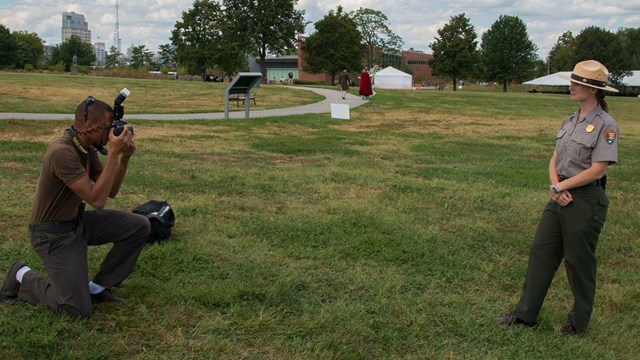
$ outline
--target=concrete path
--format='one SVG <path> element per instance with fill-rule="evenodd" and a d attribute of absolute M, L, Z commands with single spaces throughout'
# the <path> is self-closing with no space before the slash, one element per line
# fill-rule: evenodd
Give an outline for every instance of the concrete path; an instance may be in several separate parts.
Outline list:
<path fill-rule="evenodd" d="M 351 109 L 366 103 L 360 97 L 347 93 L 346 99 L 341 99 L 341 92 L 335 90 L 296 86 L 290 88 L 308 91 L 312 91 L 325 97 L 325 99 L 317 103 L 288 108 L 252 111 L 251 109 L 249 113 L 250 118 L 260 118 L 278 116 L 298 115 L 312 113 L 331 113 L 331 103 L 344 104 L 348 104 Z M 126 114 L 124 118 L 134 120 L 138 119 L 149 120 L 189 120 L 200 119 L 211 120 L 224 119 L 224 112 L 218 112 L 214 113 L 180 114 Z M 73 120 L 74 115 L 70 114 L 50 114 L 28 113 L 0 113 L 0 119 L 48 120 Z M 245 113 L 244 108 L 240 111 L 229 112 L 229 119 L 245 119 Z"/>

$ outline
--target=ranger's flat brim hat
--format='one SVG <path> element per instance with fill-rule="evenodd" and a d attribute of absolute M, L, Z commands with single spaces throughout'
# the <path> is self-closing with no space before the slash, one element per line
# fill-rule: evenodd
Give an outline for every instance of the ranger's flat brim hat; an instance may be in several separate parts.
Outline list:
<path fill-rule="evenodd" d="M 590 87 L 618 93 L 618 90 L 612 87 L 608 86 L 609 72 L 606 67 L 599 62 L 594 60 L 586 60 L 588 61 L 583 61 L 576 64 L 570 76 L 562 75 L 558 75 L 560 77 L 575 83 Z"/>

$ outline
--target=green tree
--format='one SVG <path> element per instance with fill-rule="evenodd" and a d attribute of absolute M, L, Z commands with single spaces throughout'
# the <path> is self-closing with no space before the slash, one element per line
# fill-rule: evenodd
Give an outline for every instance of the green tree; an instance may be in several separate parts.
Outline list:
<path fill-rule="evenodd" d="M 537 58 L 536 52 L 538 48 L 529 38 L 525 24 L 519 17 L 515 16 L 501 15 L 493 24 L 482 36 L 481 54 L 483 65 L 489 80 L 494 80 L 502 82 L 503 86 L 503 92 L 506 92 L 508 83 L 513 80 L 522 80 L 529 77 L 534 66 L 534 63 Z"/>
<path fill-rule="evenodd" d="M 70 71 L 71 67 L 73 64 L 73 60 L 74 54 L 77 58 L 77 64 L 80 66 L 89 66 L 96 61 L 95 54 L 91 45 L 83 41 L 77 36 L 71 36 L 71 37 L 55 48 L 52 53 L 50 63 L 52 64 L 63 63 L 65 71 Z"/>
<path fill-rule="evenodd" d="M 174 48 L 176 47 L 171 44 L 163 44 L 159 46 L 160 53 L 159 51 L 160 60 L 160 64 L 166 66 L 174 66 L 175 64 L 176 49 Z"/>
<path fill-rule="evenodd" d="M 11 68 L 15 67 L 16 55 L 18 49 L 18 45 L 15 37 L 13 36 L 8 28 L 1 24 L 0 25 L 0 68 Z"/>
<path fill-rule="evenodd" d="M 376 56 L 376 49 L 386 54 L 401 55 L 401 48 L 404 43 L 401 37 L 394 33 L 387 24 L 388 20 L 387 16 L 380 11 L 362 7 L 350 14 L 362 36 L 363 42 L 366 46 L 367 50 L 366 54 L 367 66 L 370 67 L 375 63 L 382 63 L 380 56 Z"/>
<path fill-rule="evenodd" d="M 16 68 L 23 68 L 28 64 L 29 64 L 36 68 L 41 64 L 44 52 L 43 40 L 35 33 L 29 33 L 25 31 L 20 31 L 12 33 L 13 36 L 16 40 L 17 45 L 16 60 Z"/>
<path fill-rule="evenodd" d="M 118 51 L 118 49 L 115 44 L 110 47 L 110 48 L 105 60 L 106 64 L 105 63 L 106 67 L 109 67 L 118 66 L 120 57 L 124 54 Z"/>
<path fill-rule="evenodd" d="M 139 46 L 134 46 L 132 50 L 132 56 L 130 60 L 130 65 L 133 69 L 137 69 L 146 65 L 150 65 L 152 61 L 153 54 L 151 51 L 147 50 L 145 45 L 141 45 Z"/>
<path fill-rule="evenodd" d="M 328 14 L 314 24 L 316 31 L 302 42 L 303 56 L 303 66 L 305 70 L 311 73 L 331 73 L 331 84 L 333 85 L 336 74 L 345 68 L 351 70 L 355 70 L 359 71 L 362 65 L 362 58 L 365 51 L 365 47 L 362 42 L 362 38 L 353 19 L 347 14 L 343 12 L 343 8 L 339 5 L 336 11 L 330 10 Z"/>
<path fill-rule="evenodd" d="M 204 74 L 208 68 L 221 67 L 226 73 L 231 73 L 241 68 L 246 64 L 245 53 L 233 43 L 234 36 L 239 40 L 244 34 L 234 34 L 229 30 L 232 24 L 226 20 L 226 16 L 220 4 L 211 0 L 196 0 L 188 11 L 183 11 L 181 20 L 177 21 L 172 31 L 171 40 L 176 49 L 176 60 L 180 65 L 185 67 L 190 74 Z"/>
<path fill-rule="evenodd" d="M 531 75 L 532 78 L 535 78 L 547 75 L 549 74 L 549 70 L 548 65 L 546 62 L 539 58 L 538 58 L 534 61 L 533 65 L 533 69 Z"/>
<path fill-rule="evenodd" d="M 438 30 L 438 37 L 435 37 L 435 41 L 429 44 L 433 53 L 433 57 L 429 62 L 433 74 L 442 77 L 452 78 L 454 91 L 456 91 L 458 79 L 472 75 L 475 71 L 479 58 L 479 54 L 477 48 L 477 35 L 468 18 L 463 13 L 450 18 L 450 22 L 441 29 Z"/>
<path fill-rule="evenodd" d="M 549 70 L 553 72 L 564 71 L 568 71 L 572 70 L 575 64 L 575 60 L 573 45 L 574 37 L 571 31 L 567 31 L 560 36 L 549 53 L 547 58 Z"/>
<path fill-rule="evenodd" d="M 620 39 L 622 43 L 633 63 L 632 67 L 628 70 L 636 70 L 640 69 L 640 28 L 622 28 L 618 30 L 617 35 Z"/>
<path fill-rule="evenodd" d="M 627 51 L 624 47 L 620 37 L 609 31 L 595 26 L 584 28 L 576 37 L 573 43 L 575 59 L 575 63 L 586 60 L 596 60 L 606 66 L 610 73 L 610 81 L 612 84 L 619 85 L 623 77 L 630 75 L 633 62 L 629 56 Z"/>
<path fill-rule="evenodd" d="M 292 52 L 295 48 L 297 43 L 296 34 L 303 33 L 305 28 L 304 11 L 295 9 L 298 0 L 223 0 L 229 34 L 225 34 L 231 37 L 226 43 L 237 52 L 243 52 L 260 58 L 260 64 L 263 81 L 266 80 L 266 58 L 267 54 L 281 55 Z"/>

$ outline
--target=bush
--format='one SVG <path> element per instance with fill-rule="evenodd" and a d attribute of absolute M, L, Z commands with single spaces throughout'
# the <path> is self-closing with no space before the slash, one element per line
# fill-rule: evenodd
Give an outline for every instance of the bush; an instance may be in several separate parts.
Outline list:
<path fill-rule="evenodd" d="M 61 61 L 56 64 L 50 64 L 48 68 L 49 70 L 50 71 L 55 72 L 59 72 L 61 73 L 65 71 L 65 67 L 63 62 Z"/>
<path fill-rule="evenodd" d="M 24 66 L 24 70 L 28 72 L 31 72 L 35 70 L 34 66 L 31 64 L 27 64 Z"/>

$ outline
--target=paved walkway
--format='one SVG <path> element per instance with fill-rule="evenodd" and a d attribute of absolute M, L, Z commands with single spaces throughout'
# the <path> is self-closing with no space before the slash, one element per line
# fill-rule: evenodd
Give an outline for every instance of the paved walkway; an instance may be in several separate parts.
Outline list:
<path fill-rule="evenodd" d="M 344 104 L 348 104 L 351 109 L 366 103 L 360 97 L 347 93 L 346 99 L 341 99 L 341 92 L 334 90 L 308 87 L 292 86 L 291 88 L 302 90 L 312 91 L 325 97 L 325 99 L 317 103 L 287 108 L 264 110 L 250 110 L 249 114 L 250 118 L 257 118 L 306 114 L 311 113 L 331 113 L 330 105 L 333 103 Z M 224 119 L 224 112 L 218 112 L 214 113 L 180 114 L 126 114 L 124 118 L 133 120 L 137 119 L 154 120 L 185 120 L 202 119 L 209 120 Z M 73 120 L 74 114 L 51 114 L 29 113 L 0 113 L 0 119 L 50 120 Z M 229 112 L 229 119 L 245 119 L 245 112 L 243 108 L 241 111 L 237 111 Z"/>

